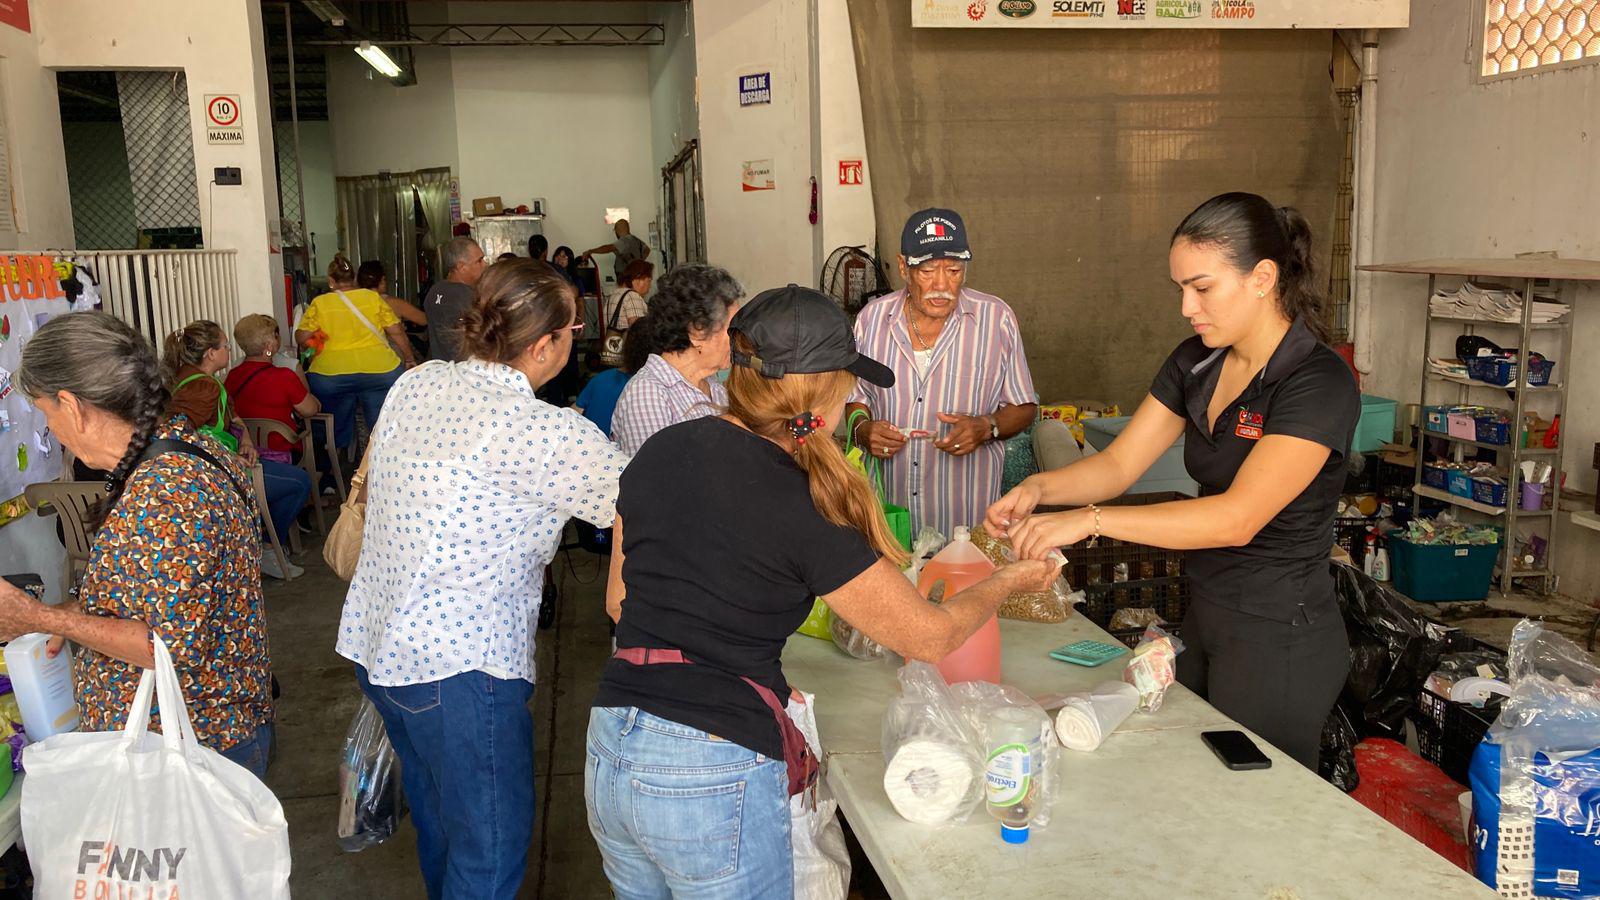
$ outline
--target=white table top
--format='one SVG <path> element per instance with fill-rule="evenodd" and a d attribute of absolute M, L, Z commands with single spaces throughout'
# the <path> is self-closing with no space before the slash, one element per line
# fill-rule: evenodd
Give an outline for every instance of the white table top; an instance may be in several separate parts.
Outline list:
<path fill-rule="evenodd" d="M 816 693 L 818 723 L 828 760 L 827 781 L 880 878 L 895 898 L 990 896 L 1373 898 L 1494 897 L 1488 888 L 1256 737 L 1256 742 L 1274 762 L 1268 771 L 1232 772 L 1222 767 L 1200 739 L 1201 731 L 1238 726 L 1180 685 L 1173 685 L 1157 714 L 1136 714 L 1092 754 L 1063 750 L 1063 779 L 1053 822 L 1020 847 L 1002 844 L 997 823 L 980 808 L 964 826 L 938 830 L 907 822 L 893 810 L 882 787 L 881 719 L 886 703 L 897 691 L 897 661 L 855 661 L 827 643 L 797 634 L 786 648 L 783 667 L 792 685 Z M 1125 658 L 1089 670 L 1048 658 L 1047 650 L 1080 639 L 1114 640 L 1078 615 L 1058 626 L 1002 621 L 1005 680 L 1035 696 L 1081 690 L 1120 675 Z"/>

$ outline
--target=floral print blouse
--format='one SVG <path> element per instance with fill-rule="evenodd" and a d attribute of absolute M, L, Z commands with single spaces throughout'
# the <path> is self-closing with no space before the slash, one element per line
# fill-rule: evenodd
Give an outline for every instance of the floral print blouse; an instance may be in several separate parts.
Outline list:
<path fill-rule="evenodd" d="M 200 446 L 229 469 L 227 474 L 205 460 L 188 454 L 167 453 L 142 463 L 129 477 L 124 493 L 96 535 L 79 593 L 85 613 L 145 621 L 172 654 L 197 737 L 208 747 L 222 751 L 247 738 L 272 717 L 269 663 L 259 565 L 259 519 L 252 499 L 248 504 L 239 490 L 253 490 L 251 477 L 237 456 L 206 435 L 196 432 L 181 414 L 158 428 L 156 438 L 176 438 Z M 139 667 L 85 648 L 77 659 L 77 694 L 84 731 L 121 730 L 143 671 Z"/>

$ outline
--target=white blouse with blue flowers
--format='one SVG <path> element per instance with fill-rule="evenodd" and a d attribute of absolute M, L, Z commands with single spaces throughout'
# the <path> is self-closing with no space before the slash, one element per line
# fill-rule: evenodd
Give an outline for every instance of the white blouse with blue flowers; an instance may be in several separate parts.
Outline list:
<path fill-rule="evenodd" d="M 508 366 L 473 359 L 458 363 L 430 362 L 405 374 L 389 393 L 375 430 L 368 461 L 366 518 L 360 561 L 345 601 L 336 651 L 365 668 L 373 684 L 395 686 L 432 682 L 470 671 L 533 681 L 536 625 L 545 565 L 555 556 L 566 521 L 574 516 L 602 528 L 612 524 L 619 477 L 628 460 L 593 424 L 570 409 L 557 408 L 538 400 L 525 376 Z"/>

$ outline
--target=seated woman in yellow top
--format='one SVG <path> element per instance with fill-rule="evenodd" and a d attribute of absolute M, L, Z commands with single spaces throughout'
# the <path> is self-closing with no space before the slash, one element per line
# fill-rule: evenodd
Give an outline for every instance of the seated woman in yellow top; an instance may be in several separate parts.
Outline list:
<path fill-rule="evenodd" d="M 417 363 L 399 318 L 375 291 L 355 287 L 356 272 L 347 258 L 338 254 L 328 267 L 330 291 L 313 299 L 296 328 L 296 342 L 304 348 L 319 331 L 326 336 L 322 347 L 313 360 L 307 374 L 308 387 L 334 419 L 335 443 L 340 448 L 348 447 L 353 439 L 355 406 L 360 403 L 370 429 L 375 424 L 389 390 L 404 371 Z"/>

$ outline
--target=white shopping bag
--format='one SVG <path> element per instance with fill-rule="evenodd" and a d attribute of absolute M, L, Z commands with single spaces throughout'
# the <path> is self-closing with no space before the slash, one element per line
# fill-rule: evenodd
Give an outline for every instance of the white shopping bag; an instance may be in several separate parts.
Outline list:
<path fill-rule="evenodd" d="M 820 773 L 815 787 L 790 798 L 794 883 L 794 897 L 798 900 L 841 900 L 847 896 L 851 867 L 842 829 L 836 814 L 837 806 Z M 820 765 L 824 759 L 815 719 L 813 695 L 796 690 L 785 710 L 805 738 Z"/>
<path fill-rule="evenodd" d="M 25 748 L 23 760 L 26 771 L 21 800 L 21 828 L 34 875 L 36 900 L 137 897 L 141 900 L 187 900 L 289 898 L 290 855 L 286 820 L 276 796 L 246 769 L 201 746 L 196 739 L 171 657 L 160 639 L 153 640 L 155 667 L 144 672 L 123 732 L 64 733 Z M 152 691 L 159 697 L 165 732 L 159 735 L 148 733 Z"/>

